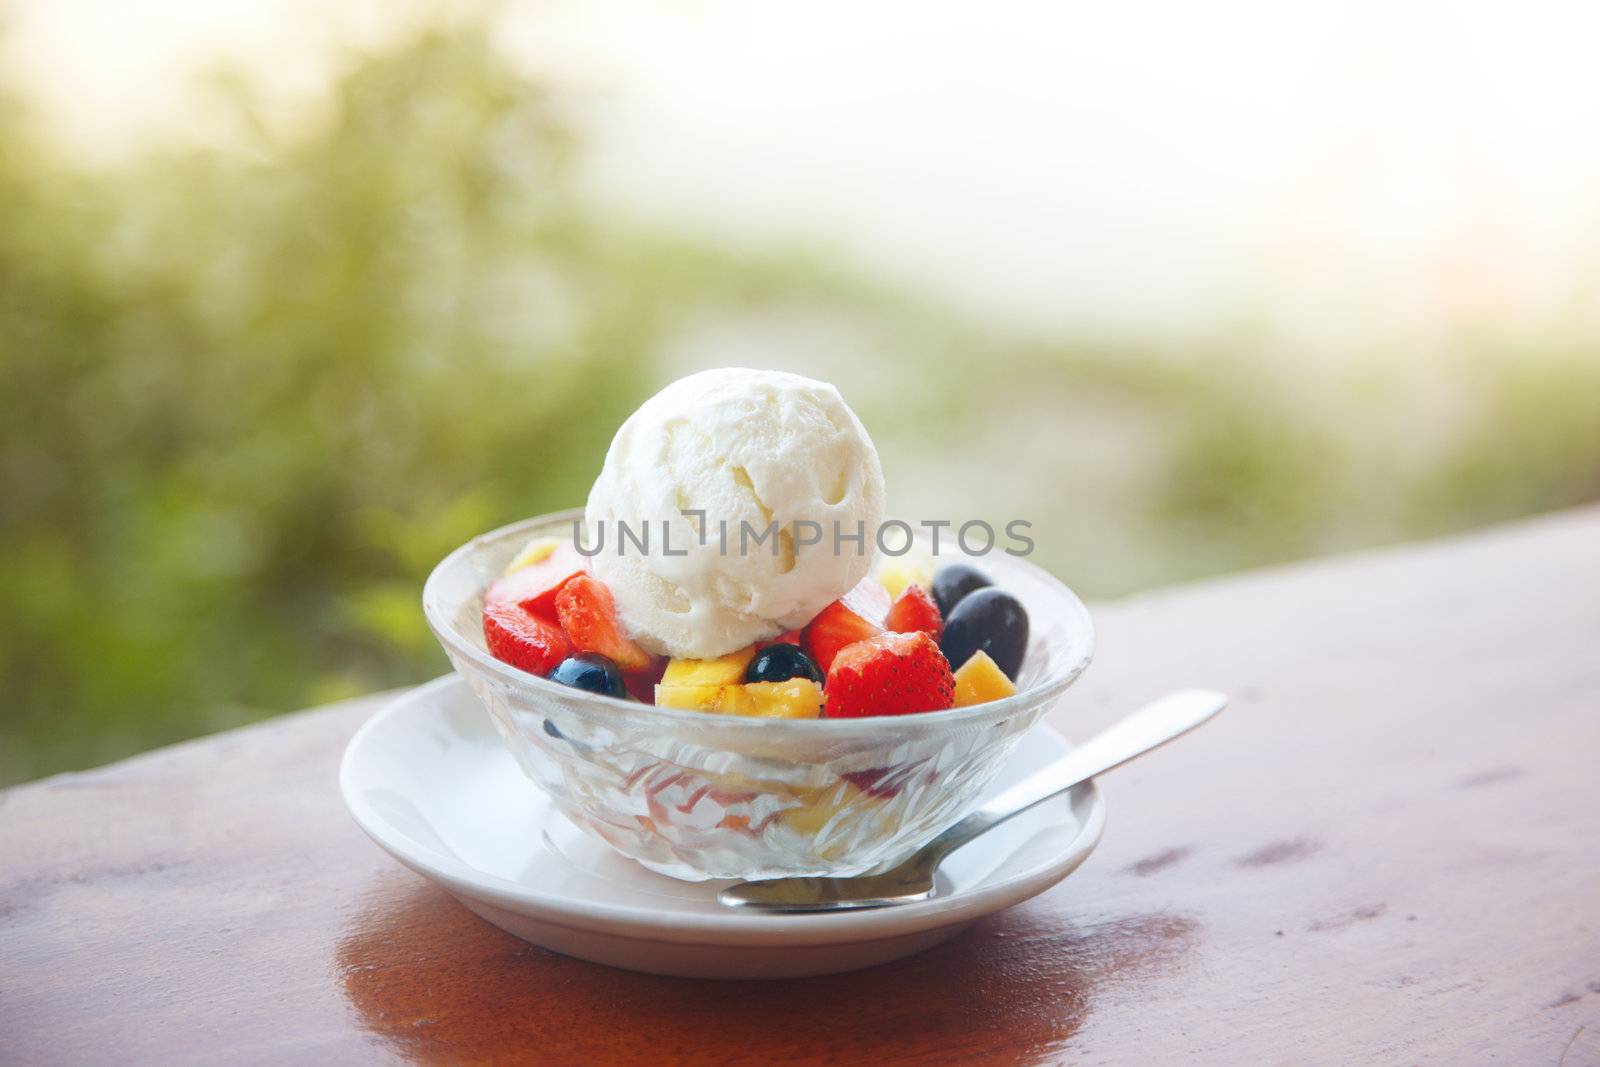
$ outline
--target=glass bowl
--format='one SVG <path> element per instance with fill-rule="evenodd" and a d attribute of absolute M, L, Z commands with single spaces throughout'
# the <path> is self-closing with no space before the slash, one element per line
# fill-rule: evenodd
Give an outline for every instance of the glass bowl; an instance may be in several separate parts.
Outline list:
<path fill-rule="evenodd" d="M 761 719 L 651 706 L 567 688 L 500 662 L 486 651 L 481 624 L 482 593 L 531 536 L 571 537 L 581 509 L 526 520 L 477 537 L 445 558 L 426 581 L 423 597 L 425 616 L 453 664 L 491 714 L 498 731 L 522 767 L 574 824 L 654 871 L 685 880 L 862 874 L 892 866 L 967 813 L 1021 737 L 1088 665 L 1094 636 L 1087 609 L 1067 587 L 1031 563 L 997 553 L 972 560 L 1027 607 L 1031 634 L 1016 696 L 985 704 L 922 714 L 828 720 Z"/>

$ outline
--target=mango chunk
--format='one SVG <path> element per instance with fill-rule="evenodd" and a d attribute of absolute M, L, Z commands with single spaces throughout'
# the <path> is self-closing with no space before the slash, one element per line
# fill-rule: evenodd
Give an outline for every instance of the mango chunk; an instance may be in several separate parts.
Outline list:
<path fill-rule="evenodd" d="M 796 719 L 821 717 L 824 700 L 821 685 L 807 678 L 794 678 L 783 681 L 748 683 L 742 687 L 749 707 L 736 713 L 760 717 Z"/>
<path fill-rule="evenodd" d="M 897 600 L 908 585 L 917 584 L 926 589 L 932 589 L 932 561 L 914 551 L 902 557 L 882 557 L 874 571 L 874 577 L 889 592 L 890 600 Z"/>
<path fill-rule="evenodd" d="M 955 673 L 954 707 L 961 707 L 979 704 L 1001 699 L 1015 694 L 1017 690 L 1014 684 L 985 652 L 980 649 L 972 654 Z"/>
<path fill-rule="evenodd" d="M 772 718 L 815 718 L 820 716 L 824 700 L 820 686 L 812 680 L 800 678 L 779 682 L 713 685 L 675 685 L 664 682 L 655 688 L 656 705 L 742 716 Z"/>
<path fill-rule="evenodd" d="M 661 686 L 720 686 L 737 685 L 743 683 L 746 669 L 756 653 L 755 647 L 751 646 L 714 659 L 673 659 L 669 661 L 661 680 Z"/>
<path fill-rule="evenodd" d="M 548 559 L 559 548 L 566 543 L 557 537 L 534 537 L 517 553 L 506 567 L 503 573 L 510 574 Z"/>
<path fill-rule="evenodd" d="M 674 685 L 658 684 L 655 688 L 655 702 L 657 706 L 714 712 L 722 710 L 725 690 L 736 690 L 739 686 L 711 685 Z"/>
<path fill-rule="evenodd" d="M 797 806 L 784 809 L 781 815 L 782 821 L 795 832 L 808 836 L 816 835 L 847 806 L 856 802 L 862 795 L 862 791 L 851 783 L 841 780 L 832 788 L 805 791 L 806 795 L 796 797 L 801 801 Z"/>

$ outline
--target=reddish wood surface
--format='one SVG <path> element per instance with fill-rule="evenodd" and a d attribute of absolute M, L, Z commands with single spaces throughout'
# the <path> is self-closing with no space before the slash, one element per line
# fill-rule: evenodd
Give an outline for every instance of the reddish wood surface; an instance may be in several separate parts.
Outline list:
<path fill-rule="evenodd" d="M 775 983 L 715 983 L 640 976 L 555 956 L 492 929 L 370 845 L 343 812 L 334 777 L 342 745 L 379 699 L 321 710 L 8 791 L 0 804 L 0 1060 L 8 1063 L 466 1061 L 936 1064 L 977 1062 L 1600 1063 L 1600 509 L 1473 537 L 1191 586 L 1100 608 L 1101 656 L 1056 716 L 1063 729 L 1083 734 L 1169 687 L 1197 683 L 1232 691 L 1238 703 L 1212 726 L 1106 779 L 1110 821 L 1102 848 L 1068 882 L 918 958 L 850 976 Z"/>

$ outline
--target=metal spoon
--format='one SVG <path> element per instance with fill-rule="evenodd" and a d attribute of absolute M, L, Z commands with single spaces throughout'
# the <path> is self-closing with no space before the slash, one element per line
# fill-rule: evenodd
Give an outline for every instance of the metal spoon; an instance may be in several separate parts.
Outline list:
<path fill-rule="evenodd" d="M 950 827 L 899 865 L 881 873 L 845 878 L 803 877 L 744 882 L 723 889 L 717 897 L 724 906 L 782 912 L 817 912 L 881 907 L 926 899 L 934 895 L 934 872 L 947 856 L 997 825 L 1096 776 L 1148 752 L 1204 723 L 1227 706 L 1227 698 L 1221 693 L 1199 689 L 1178 691 L 1143 707 L 1058 760 L 1015 785 Z"/>

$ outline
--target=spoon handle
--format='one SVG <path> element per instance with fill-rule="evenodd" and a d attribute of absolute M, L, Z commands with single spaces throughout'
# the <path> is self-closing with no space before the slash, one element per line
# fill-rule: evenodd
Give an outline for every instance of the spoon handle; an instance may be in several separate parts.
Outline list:
<path fill-rule="evenodd" d="M 936 865 L 939 860 L 979 835 L 1010 818 L 1081 783 L 1117 767 L 1201 725 L 1226 707 L 1227 697 L 1215 691 L 1192 689 L 1172 693 L 1151 703 L 1114 724 L 1055 762 L 1024 779 L 949 828 L 925 848 L 921 861 Z"/>

